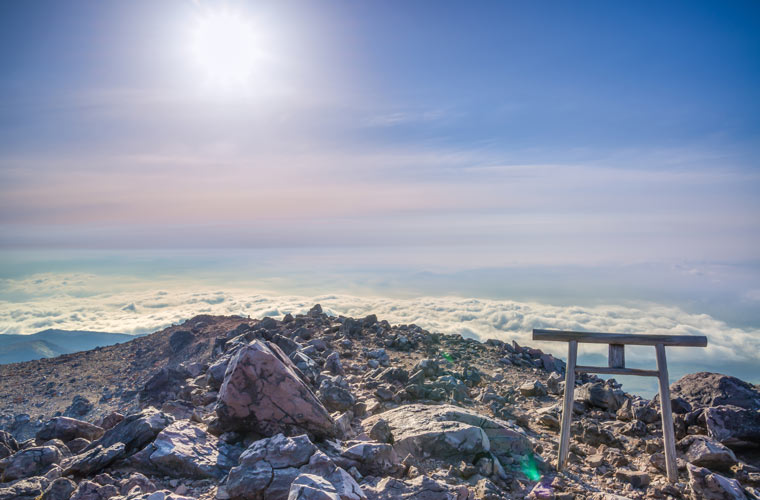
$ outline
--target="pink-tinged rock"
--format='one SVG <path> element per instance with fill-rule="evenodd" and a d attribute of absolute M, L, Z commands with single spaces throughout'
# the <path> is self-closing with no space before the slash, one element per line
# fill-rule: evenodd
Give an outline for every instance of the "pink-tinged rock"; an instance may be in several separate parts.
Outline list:
<path fill-rule="evenodd" d="M 318 437 L 330 437 L 335 435 L 335 425 L 325 408 L 297 374 L 297 369 L 276 345 L 256 340 L 238 351 L 231 361 L 220 389 L 216 411 L 221 429 L 255 431 L 263 435 L 270 436 L 281 432 L 287 435 L 294 435 L 306 432 Z"/>

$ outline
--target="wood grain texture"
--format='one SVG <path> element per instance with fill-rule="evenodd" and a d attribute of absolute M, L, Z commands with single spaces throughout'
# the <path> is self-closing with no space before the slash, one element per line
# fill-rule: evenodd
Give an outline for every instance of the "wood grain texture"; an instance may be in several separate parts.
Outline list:
<path fill-rule="evenodd" d="M 558 454 L 557 470 L 562 471 L 566 465 L 569 448 L 569 441 L 574 399 L 575 373 L 575 369 L 577 357 L 577 341 L 570 341 L 568 347 L 568 358 L 567 362 L 565 384 L 563 408 L 561 417 L 560 444 Z"/>
<path fill-rule="evenodd" d="M 622 344 L 610 344 L 608 352 L 608 368 L 625 368 L 625 346 Z"/>
<path fill-rule="evenodd" d="M 585 373 L 595 373 L 617 375 L 648 376 L 658 377 L 660 373 L 656 370 L 651 370 L 628 368 L 621 368 L 599 367 L 579 365 L 580 366 L 576 366 L 576 372 Z"/>
<path fill-rule="evenodd" d="M 673 483 L 677 482 L 678 478 L 676 459 L 675 440 L 669 386 L 669 379 L 666 359 L 665 348 L 663 344 L 656 344 L 656 348 L 657 362 L 659 374 L 659 392 L 661 408 L 664 448 L 665 454 L 667 475 L 669 482 Z"/>

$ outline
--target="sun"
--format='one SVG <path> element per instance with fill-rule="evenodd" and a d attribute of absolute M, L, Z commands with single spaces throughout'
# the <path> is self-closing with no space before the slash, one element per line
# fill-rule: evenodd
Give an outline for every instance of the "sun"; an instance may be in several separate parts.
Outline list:
<path fill-rule="evenodd" d="M 193 28 L 191 38 L 191 47 L 192 59 L 208 81 L 224 85 L 232 85 L 246 83 L 251 77 L 260 53 L 254 28 L 250 20 L 240 13 L 226 10 L 207 12 L 198 17 Z"/>

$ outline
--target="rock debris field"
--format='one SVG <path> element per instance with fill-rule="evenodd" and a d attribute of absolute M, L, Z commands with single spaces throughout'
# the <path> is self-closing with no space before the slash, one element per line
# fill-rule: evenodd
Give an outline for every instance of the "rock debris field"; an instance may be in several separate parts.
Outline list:
<path fill-rule="evenodd" d="M 568 469 L 555 473 L 561 401 L 564 388 L 564 362 L 536 349 L 496 340 L 480 341 L 428 332 L 414 325 L 391 325 L 372 316 L 359 319 L 327 316 L 318 305 L 304 315 L 256 319 L 204 315 L 127 343 L 42 360 L 0 366 L 0 500 L 23 499 L 62 500 L 148 499 L 321 500 L 674 499 L 760 499 L 760 393 L 757 387 L 729 376 L 705 372 L 688 375 L 671 385 L 680 478 L 673 485 L 666 480 L 658 402 L 625 393 L 617 382 L 588 375 L 578 376 Z"/>

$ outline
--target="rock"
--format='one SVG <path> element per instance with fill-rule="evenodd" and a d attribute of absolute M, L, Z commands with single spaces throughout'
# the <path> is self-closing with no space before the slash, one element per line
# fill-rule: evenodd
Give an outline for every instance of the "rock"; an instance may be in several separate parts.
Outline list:
<path fill-rule="evenodd" d="M 427 378 L 432 378 L 437 377 L 440 372 L 440 368 L 438 362 L 432 359 L 422 359 L 414 366 L 413 373 L 421 369 Z"/>
<path fill-rule="evenodd" d="M 273 437 L 255 442 L 240 455 L 239 465 L 230 471 L 227 481 L 227 492 L 232 500 L 257 500 L 261 499 L 282 500 L 288 498 L 292 482 L 302 473 L 317 475 L 331 484 L 341 500 L 363 500 L 365 497 L 362 490 L 349 474 L 335 464 L 312 444 L 306 435 L 287 437 L 281 433 Z"/>
<path fill-rule="evenodd" d="M 336 490 L 332 484 L 326 480 L 318 476 L 311 474 L 299 474 L 292 483 L 289 491 L 288 500 L 340 500 Z"/>
<path fill-rule="evenodd" d="M 345 375 L 345 371 L 340 360 L 340 355 L 336 352 L 332 352 L 325 360 L 324 369 L 328 371 L 334 375 Z"/>
<path fill-rule="evenodd" d="M 539 380 L 535 380 L 531 382 L 526 382 L 520 385 L 518 389 L 522 395 L 532 397 L 543 396 L 547 394 L 546 388 Z"/>
<path fill-rule="evenodd" d="M 394 438 L 390 427 L 387 421 L 381 418 L 379 418 L 371 427 L 368 433 L 371 439 L 379 442 L 393 444 Z"/>
<path fill-rule="evenodd" d="M 144 475 L 134 471 L 126 480 L 122 481 L 120 488 L 121 495 L 126 495 L 134 490 L 138 491 L 141 493 L 151 493 L 157 490 L 154 483 Z"/>
<path fill-rule="evenodd" d="M 119 442 L 105 448 L 101 444 L 78 455 L 73 457 L 64 464 L 65 474 L 71 474 L 79 476 L 86 476 L 99 471 L 126 455 L 126 444 Z"/>
<path fill-rule="evenodd" d="M 76 483 L 66 478 L 58 478 L 51 483 L 41 496 L 40 500 L 68 500 L 77 487 Z"/>
<path fill-rule="evenodd" d="M 355 398 L 347 388 L 342 386 L 334 378 L 326 377 L 321 382 L 318 393 L 320 399 L 326 408 L 331 412 L 338 411 L 346 411 L 352 408 L 356 402 Z M 336 377 L 338 380 L 342 377 Z"/>
<path fill-rule="evenodd" d="M 0 500 L 36 500 L 41 496 L 49 484 L 49 481 L 43 477 L 33 477 L 17 481 L 11 484 L 0 484 Z"/>
<path fill-rule="evenodd" d="M 267 498 L 278 499 L 287 498 L 291 483 L 300 473 L 299 469 L 307 464 L 312 456 L 317 450 L 306 435 L 287 437 L 280 433 L 273 437 L 255 442 L 242 453 L 239 459 L 239 465 L 230 471 L 227 481 L 227 490 L 232 499 L 247 499 L 255 500 Z"/>
<path fill-rule="evenodd" d="M 341 453 L 342 456 L 358 462 L 362 465 L 358 468 L 363 475 L 370 475 L 368 474 L 383 476 L 390 475 L 394 475 L 400 471 L 401 467 L 399 458 L 395 450 L 390 444 L 384 443 L 380 443 L 362 442 L 351 446 Z"/>
<path fill-rule="evenodd" d="M 78 454 L 86 448 L 91 443 L 87 439 L 81 438 L 77 438 L 68 442 L 67 445 L 72 454 Z"/>
<path fill-rule="evenodd" d="M 702 415 L 708 435 L 715 440 L 733 448 L 751 448 L 760 445 L 760 410 L 745 409 L 740 407 L 724 405 L 704 409 Z"/>
<path fill-rule="evenodd" d="M 21 450 L 10 456 L 0 461 L 0 470 L 3 470 L 2 479 L 3 483 L 25 478 L 42 475 L 51 465 L 61 463 L 62 455 L 58 448 L 54 446 L 41 446 L 28 448 Z"/>
<path fill-rule="evenodd" d="M 102 485 L 86 480 L 79 483 L 70 500 L 106 500 L 119 494 L 118 489 L 113 485 Z"/>
<path fill-rule="evenodd" d="M 97 425 L 105 430 L 109 430 L 119 423 L 124 419 L 124 415 L 118 412 L 111 412 L 103 417 L 97 421 Z"/>
<path fill-rule="evenodd" d="M 701 372 L 686 375 L 671 385 L 671 398 L 681 397 L 695 408 L 729 405 L 752 410 L 760 410 L 760 391 L 749 384 L 735 377 L 711 372 Z"/>
<path fill-rule="evenodd" d="M 707 469 L 688 464 L 687 468 L 689 476 L 689 486 L 695 499 L 706 500 L 746 500 L 746 497 L 739 482 L 735 479 L 730 479 L 716 473 L 713 473 Z"/>
<path fill-rule="evenodd" d="M 0 459 L 6 458 L 14 453 L 19 450 L 19 445 L 13 436 L 9 433 L 3 430 L 0 430 Z"/>
<path fill-rule="evenodd" d="M 154 439 L 158 433 L 173 422 L 172 417 L 153 408 L 148 408 L 137 413 L 128 416 L 114 427 L 106 431 L 102 437 L 89 445 L 85 450 L 91 450 L 98 446 L 108 448 L 119 443 L 124 443 L 125 453 L 129 454 L 142 448 L 146 444 Z"/>
<path fill-rule="evenodd" d="M 651 479 L 648 473 L 639 471 L 635 471 L 624 469 L 620 469 L 615 472 L 615 477 L 620 480 L 629 483 L 635 488 L 642 488 L 648 486 L 650 483 Z"/>
<path fill-rule="evenodd" d="M 731 449 L 720 443 L 706 436 L 688 436 L 677 442 L 677 448 L 684 453 L 684 458 L 690 463 L 697 466 L 717 470 L 728 470 L 737 463 L 737 458 Z"/>
<path fill-rule="evenodd" d="M 380 418 L 387 421 L 394 437 L 394 448 L 400 456 L 412 455 L 419 458 L 432 457 L 443 459 L 453 458 L 464 459 L 471 458 L 480 453 L 490 451 L 498 455 L 521 455 L 532 452 L 532 445 L 524 432 L 516 426 L 487 417 L 469 410 L 450 405 L 433 406 L 414 404 L 399 407 L 385 412 L 378 416 L 369 417 L 363 423 L 365 429 L 371 429 Z"/>
<path fill-rule="evenodd" d="M 556 372 L 552 372 L 548 378 L 546 386 L 549 393 L 554 395 L 558 395 L 562 393 L 562 388 L 561 390 L 560 384 L 563 380 L 561 376 Z"/>
<path fill-rule="evenodd" d="M 72 404 L 64 410 L 64 416 L 75 417 L 80 417 L 85 415 L 91 411 L 94 405 L 86 398 L 80 395 L 76 395 L 72 400 Z"/>
<path fill-rule="evenodd" d="M 369 500 L 396 500 L 400 499 L 421 500 L 468 500 L 470 497 L 468 488 L 464 486 L 449 485 L 425 476 L 418 476 L 410 480 L 406 481 L 390 477 L 371 479 L 362 487 Z"/>
<path fill-rule="evenodd" d="M 256 340 L 239 351 L 231 361 L 219 393 L 216 410 L 222 430 L 247 429 L 263 435 L 271 435 L 279 432 L 294 434 L 305 431 L 319 437 L 333 436 L 335 432 L 333 421 L 324 406 L 296 373 L 297 368 L 276 346 Z"/>
<path fill-rule="evenodd" d="M 612 447 L 624 449 L 624 445 L 621 439 L 608 429 L 600 425 L 588 422 L 583 422 L 579 424 L 582 426 L 582 433 L 579 437 L 579 440 L 591 446 L 597 447 L 603 444 Z"/>
<path fill-rule="evenodd" d="M 105 433 L 104 429 L 100 427 L 87 422 L 67 417 L 55 417 L 46 423 L 40 431 L 35 435 L 38 440 L 46 441 L 52 439 L 59 439 L 65 443 L 78 438 L 83 438 L 89 441 L 100 438 Z"/>
<path fill-rule="evenodd" d="M 594 382 L 585 384 L 577 388 L 574 393 L 574 400 L 583 402 L 589 405 L 612 411 L 617 411 L 622 405 L 624 401 L 624 394 L 619 390 L 614 390 L 607 387 L 602 382 Z"/>
<path fill-rule="evenodd" d="M 160 472 L 172 477 L 186 477 L 198 479 L 208 478 L 221 479 L 235 464 L 232 457 L 226 456 L 227 447 L 215 437 L 207 433 L 197 425 L 186 420 L 180 420 L 169 425 L 160 432 L 152 444 L 154 451 L 150 455 L 149 460 Z"/>
<path fill-rule="evenodd" d="M 152 402 L 158 404 L 167 400 L 175 398 L 177 393 L 184 385 L 189 374 L 186 370 L 179 367 L 163 367 L 150 378 L 144 385 L 139 394 L 141 400 L 147 402 Z"/>

